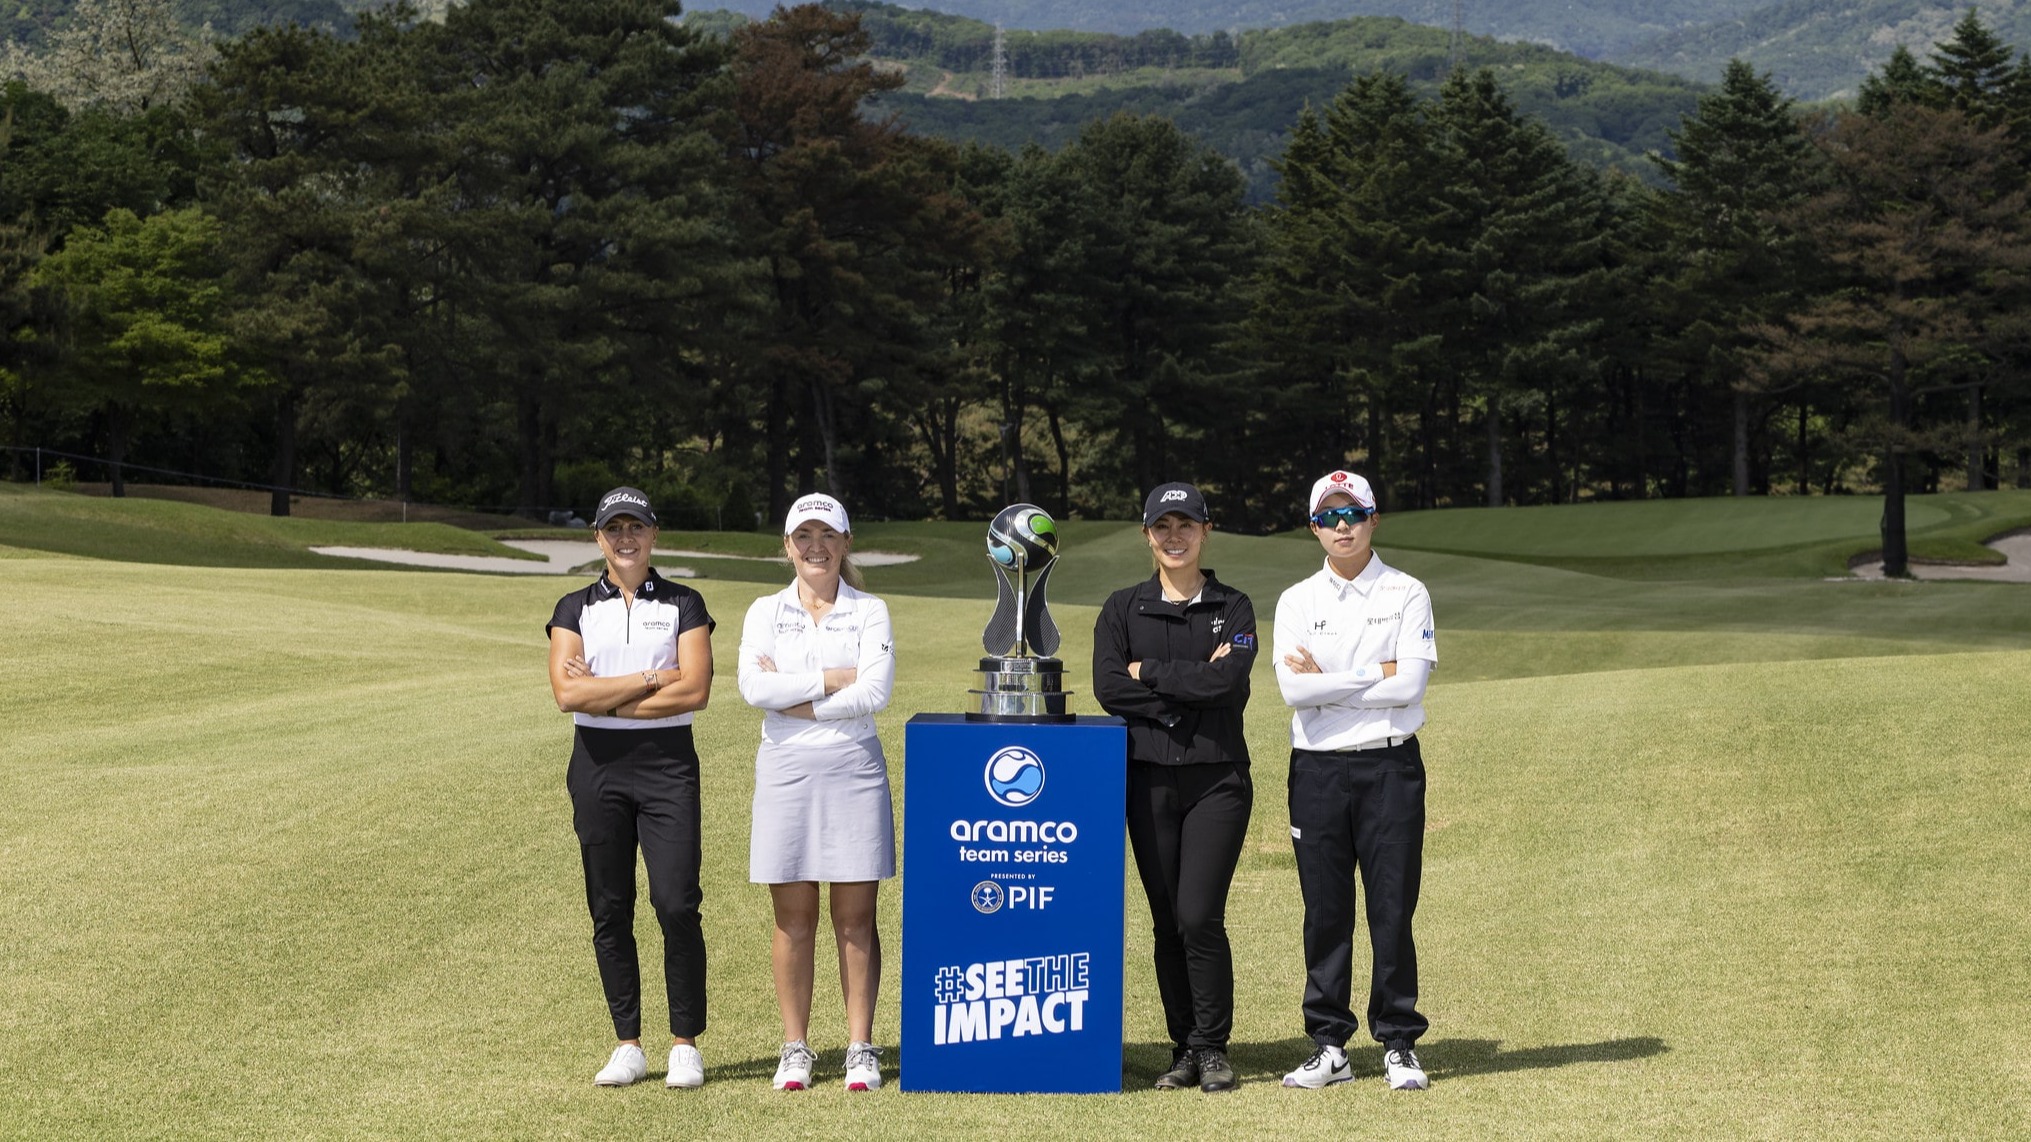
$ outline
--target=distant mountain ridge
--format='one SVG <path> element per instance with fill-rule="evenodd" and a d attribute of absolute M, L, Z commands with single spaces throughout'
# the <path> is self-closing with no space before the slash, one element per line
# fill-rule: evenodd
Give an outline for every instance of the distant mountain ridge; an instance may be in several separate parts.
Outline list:
<path fill-rule="evenodd" d="M 1397 17 L 1417 24 L 1450 29 L 1454 20 L 1454 0 L 992 0 L 936 0 L 932 3 L 911 5 L 1026 30 L 1073 30 L 1128 34 L 1157 28 L 1192 34 L 1276 27 L 1368 16 Z M 1769 0 L 1464 0 L 1462 24 L 1469 33 L 1544 44 L 1591 58 L 1613 59 L 1620 53 L 1663 34 L 1749 13 Z M 774 6 L 773 0 L 701 0 L 699 8 L 721 8 L 763 19 Z"/>
<path fill-rule="evenodd" d="M 1717 81 L 1730 58 L 1739 58 L 1771 76 L 1788 95 L 1807 100 L 1851 97 L 1867 74 L 1879 67 L 1901 43 L 1923 61 L 1972 5 L 1991 29 L 2020 51 L 2031 46 L 2031 0 L 1987 0 L 1971 5 L 1967 0 L 1783 0 L 1742 16 L 1667 34 L 1618 56 L 1617 62 L 1663 70 L 1709 82 Z"/>

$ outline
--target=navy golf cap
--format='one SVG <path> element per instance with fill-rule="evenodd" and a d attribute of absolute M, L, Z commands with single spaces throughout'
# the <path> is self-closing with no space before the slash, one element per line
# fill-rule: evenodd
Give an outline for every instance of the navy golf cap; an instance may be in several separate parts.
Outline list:
<path fill-rule="evenodd" d="M 614 518 L 625 515 L 634 517 L 653 526 L 658 522 L 645 493 L 635 488 L 623 486 L 611 490 L 601 497 L 593 523 L 594 528 L 602 528 Z"/>
<path fill-rule="evenodd" d="M 1151 491 L 1146 499 L 1143 515 L 1143 526 L 1150 527 L 1165 514 L 1176 513 L 1201 523 L 1209 522 L 1209 515 L 1205 499 L 1195 486 L 1182 482 L 1171 482 L 1159 486 Z"/>

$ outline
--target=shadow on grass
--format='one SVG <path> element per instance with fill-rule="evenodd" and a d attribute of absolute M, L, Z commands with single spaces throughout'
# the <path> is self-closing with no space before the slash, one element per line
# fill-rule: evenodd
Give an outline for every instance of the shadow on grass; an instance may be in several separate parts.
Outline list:
<path fill-rule="evenodd" d="M 1420 1059 L 1435 1079 L 1560 1067 L 1579 1064 L 1628 1062 L 1660 1055 L 1671 1050 L 1664 1040 L 1653 1036 L 1639 1036 L 1588 1043 L 1551 1045 L 1504 1052 L 1500 1040 L 1436 1038 L 1419 1043 Z M 1230 1043 L 1229 1058 L 1243 1083 L 1279 1084 L 1283 1074 L 1305 1061 L 1315 1047 L 1311 1040 L 1300 1036 L 1272 1043 Z M 1171 1043 L 1127 1043 L 1124 1048 L 1123 1080 L 1125 1090 L 1147 1089 L 1171 1063 Z M 1380 1046 L 1365 1040 L 1348 1045 L 1355 1079 L 1379 1078 L 1382 1072 Z"/>
<path fill-rule="evenodd" d="M 1502 1052 L 1500 1039 L 1435 1039 L 1419 1043 L 1420 1059 L 1435 1077 L 1475 1075 L 1561 1067 L 1575 1064 L 1628 1062 L 1664 1054 L 1670 1050 L 1664 1040 L 1653 1036 L 1639 1036 L 1588 1043 L 1552 1045 Z"/>
<path fill-rule="evenodd" d="M 706 1054 L 706 1070 L 708 1082 L 757 1080 L 766 1084 L 772 1080 L 779 1062 L 777 1055 L 729 1061 L 714 1057 L 709 1044 L 703 1048 Z M 843 1050 L 836 1048 L 829 1052 L 820 1051 L 820 1068 L 829 1067 L 835 1078 L 843 1072 Z M 652 1069 L 649 1078 L 656 1079 L 664 1078 L 665 1072 Z M 893 1074 L 889 1060 L 884 1057 L 884 1071 Z M 655 1067 L 656 1060 L 652 1056 L 651 1067 Z"/>
<path fill-rule="evenodd" d="M 1626 1062 L 1657 1056 L 1671 1049 L 1660 1037 L 1640 1036 L 1588 1043 L 1554 1045 L 1504 1052 L 1498 1039 L 1429 1039 L 1420 1044 L 1420 1058 L 1434 1078 L 1459 1077 L 1592 1063 Z M 1306 1060 L 1314 1046 L 1308 1038 L 1295 1037 L 1271 1043 L 1230 1043 L 1229 1057 L 1242 1083 L 1279 1084 L 1284 1073 Z M 1123 1060 L 1123 1090 L 1146 1090 L 1170 1066 L 1172 1046 L 1167 1042 L 1124 1043 Z M 708 1077 L 714 1080 L 767 1080 L 772 1078 L 778 1061 L 775 1055 L 730 1061 L 708 1059 Z M 1356 1080 L 1381 1076 L 1380 1048 L 1366 1041 L 1349 1045 Z M 892 1082 L 905 1065 L 905 1053 L 897 1046 L 883 1050 L 883 1077 Z M 843 1067 L 842 1050 L 820 1051 L 819 1071 L 837 1074 Z M 662 1079 L 661 1072 L 651 1071 L 650 1079 Z"/>

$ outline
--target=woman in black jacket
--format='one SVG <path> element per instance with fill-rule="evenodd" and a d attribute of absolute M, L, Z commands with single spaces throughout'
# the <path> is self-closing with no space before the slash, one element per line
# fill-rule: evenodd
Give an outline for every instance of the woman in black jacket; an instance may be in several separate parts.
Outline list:
<path fill-rule="evenodd" d="M 1154 922 L 1156 976 L 1174 1049 L 1172 1066 L 1154 1082 L 1159 1090 L 1198 1085 L 1208 1093 L 1233 1089 L 1237 1081 L 1225 1054 L 1232 1026 L 1234 983 L 1231 951 L 1223 920 L 1226 899 L 1248 826 L 1253 797 L 1242 719 L 1256 648 L 1256 624 L 1251 601 L 1199 566 L 1210 525 L 1204 497 L 1190 484 L 1172 483 L 1155 488 L 1146 499 L 1143 528 L 1156 570 L 1150 579 L 1110 595 L 1096 622 L 1093 689 L 1104 710 L 1128 721 L 1128 833 Z"/>

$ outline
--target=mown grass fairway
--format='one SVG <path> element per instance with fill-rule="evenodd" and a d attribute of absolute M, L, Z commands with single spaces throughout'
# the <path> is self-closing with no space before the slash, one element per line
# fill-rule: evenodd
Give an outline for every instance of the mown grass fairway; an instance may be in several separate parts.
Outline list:
<path fill-rule="evenodd" d="M 44 519 L 43 496 L 1 497 L 0 590 L 11 632 L 0 691 L 0 1138 L 103 1138 L 1180 1137 L 2021 1137 L 2031 1134 L 2031 767 L 2027 767 L 2031 586 L 1732 577 L 1713 536 L 1766 534 L 1708 504 L 1621 507 L 1591 538 L 1546 536 L 1490 551 L 1504 513 L 1464 513 L 1454 535 L 1414 534 L 1448 515 L 1387 520 L 1377 546 L 1433 585 L 1443 659 L 1424 739 L 1432 775 L 1426 889 L 1418 920 L 1434 1090 L 1418 1096 L 1382 1090 L 1377 1051 L 1357 1043 L 1357 1082 L 1320 1092 L 1284 1091 L 1275 1078 L 1302 1055 L 1297 893 L 1282 807 L 1285 714 L 1265 667 L 1250 711 L 1259 801 L 1228 918 L 1238 953 L 1237 1093 L 1216 1097 L 1145 1090 L 1166 1056 L 1138 887 L 1129 882 L 1128 1093 L 1117 1096 L 944 1096 L 839 1090 L 841 1023 L 820 950 L 821 1089 L 797 1097 L 768 1090 L 778 1036 L 767 968 L 767 894 L 746 883 L 747 806 L 758 721 L 725 679 L 698 729 L 707 768 L 706 924 L 713 958 L 707 1087 L 667 1093 L 658 1081 L 615 1092 L 589 1084 L 611 1043 L 593 965 L 562 777 L 570 727 L 548 699 L 541 625 L 569 581 L 302 566 L 183 566 L 142 559 L 121 536 Z M 883 729 L 899 784 L 906 716 L 960 708 L 988 593 L 973 524 L 869 526 L 863 545 L 924 553 L 921 563 L 870 572 L 896 614 L 903 672 Z M 1073 525 L 1057 614 L 1082 673 L 1098 596 L 1145 566 L 1128 525 Z M 1309 538 L 1215 536 L 1209 563 L 1255 597 L 1265 628 L 1278 591 L 1317 565 Z M 730 676 L 741 614 L 764 585 L 707 579 L 719 671 Z M 1819 548 L 1845 541 L 1856 502 L 1809 500 L 1780 526 Z M 1711 514 L 1694 576 L 1664 574 L 1686 551 L 1645 536 Z M 877 1023 L 891 1069 L 909 1066 L 891 985 Z M 197 515 L 182 545 L 259 547 Z M 900 963 L 899 892 L 884 889 L 889 980 Z M 1653 562 L 1612 577 L 1584 564 L 1593 554 Z M 1980 510 L 2023 513 L 2031 501 L 1990 492 Z M 74 550 L 117 553 L 118 561 L 48 552 L 69 526 Z"/>

